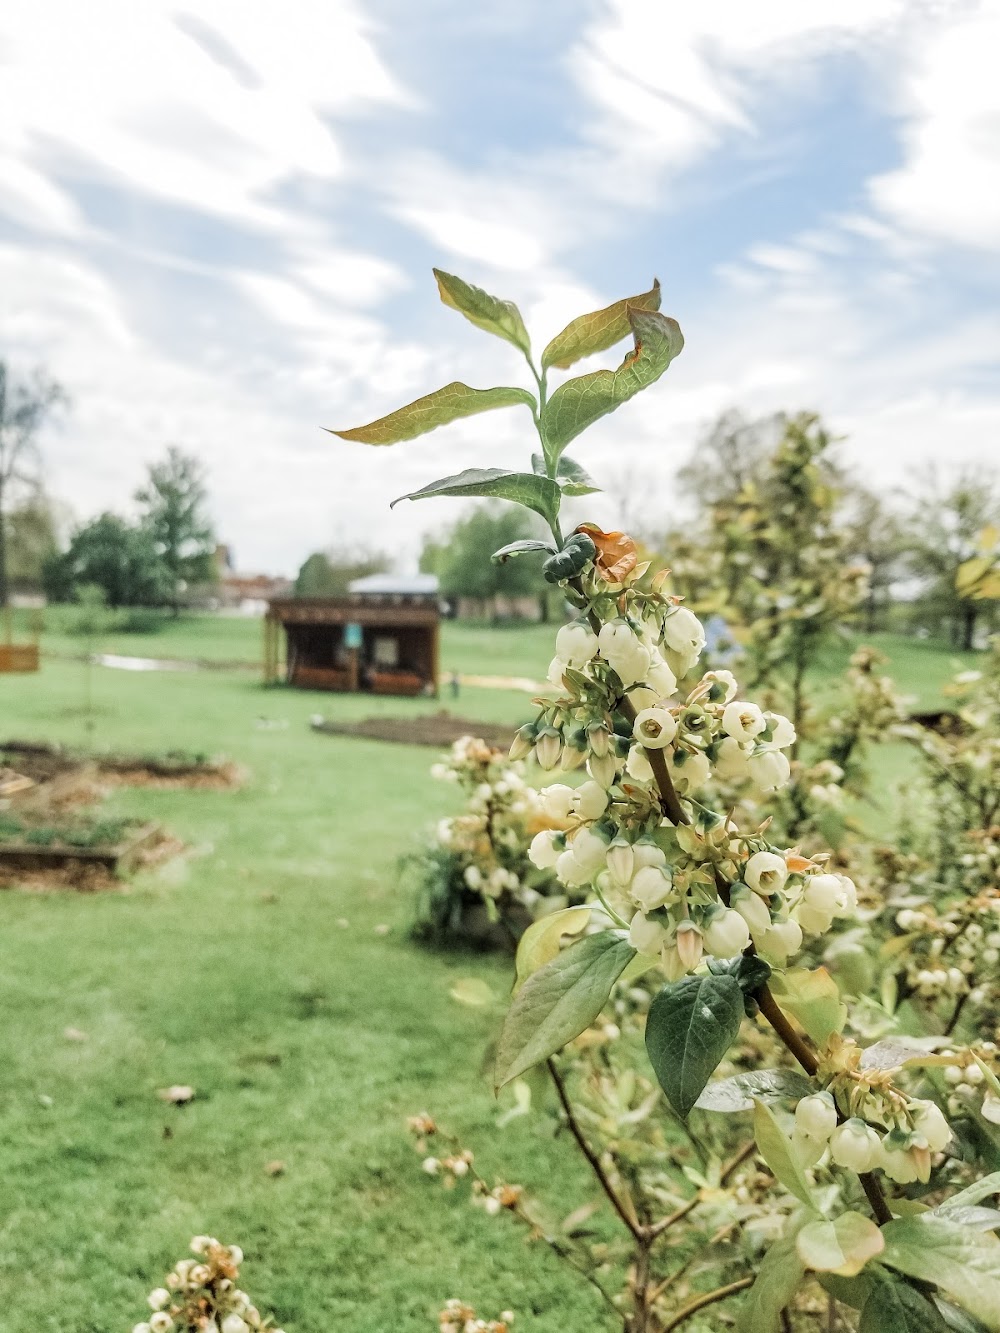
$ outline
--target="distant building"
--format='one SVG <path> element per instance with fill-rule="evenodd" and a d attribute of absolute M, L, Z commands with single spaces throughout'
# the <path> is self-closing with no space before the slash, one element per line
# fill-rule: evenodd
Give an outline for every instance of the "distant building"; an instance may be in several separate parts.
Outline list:
<path fill-rule="evenodd" d="M 266 614 L 269 602 L 274 598 L 285 596 L 291 591 L 292 582 L 285 578 L 259 573 L 240 573 L 235 570 L 232 548 L 225 544 L 219 544 L 215 552 L 215 563 L 217 574 L 217 584 L 208 593 L 218 608 L 250 616 L 262 616 Z"/>
<path fill-rule="evenodd" d="M 354 581 L 346 597 L 277 597 L 270 600 L 265 621 L 265 682 L 283 681 L 299 688 L 406 695 L 436 694 L 438 685 L 440 610 L 437 578 L 429 575 L 405 576 L 378 574 Z"/>

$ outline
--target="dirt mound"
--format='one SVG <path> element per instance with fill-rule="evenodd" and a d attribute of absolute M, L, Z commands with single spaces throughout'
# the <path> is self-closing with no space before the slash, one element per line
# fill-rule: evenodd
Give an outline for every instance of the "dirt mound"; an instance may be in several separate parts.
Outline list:
<path fill-rule="evenodd" d="M 463 736 L 475 736 L 498 748 L 509 748 L 513 740 L 515 729 L 511 726 L 456 717 L 444 710 L 437 713 L 408 718 L 372 717 L 356 722 L 338 722 L 317 718 L 311 724 L 314 730 L 335 735 L 352 736 L 383 741 L 447 748 Z"/>

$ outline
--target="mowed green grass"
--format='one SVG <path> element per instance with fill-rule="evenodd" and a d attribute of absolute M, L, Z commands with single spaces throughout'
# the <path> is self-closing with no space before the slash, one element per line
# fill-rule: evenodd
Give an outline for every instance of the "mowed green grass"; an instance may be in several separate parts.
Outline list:
<path fill-rule="evenodd" d="M 308 716 L 406 715 L 440 706 L 434 701 L 379 700 L 262 689 L 250 671 L 138 674 L 92 668 L 93 731 L 82 712 L 86 667 L 50 657 L 38 676 L 0 678 L 0 733 L 135 749 L 184 748 L 226 753 L 249 769 L 248 784 L 237 792 L 118 790 L 111 812 L 158 818 L 189 845 L 188 855 L 136 878 L 122 894 L 0 894 L 0 1328 L 9 1333 L 112 1333 L 141 1319 L 144 1297 L 195 1232 L 207 1231 L 245 1247 L 249 1290 L 292 1333 L 430 1333 L 443 1300 L 459 1294 L 490 1314 L 510 1306 L 534 1333 L 612 1327 L 589 1291 L 505 1218 L 490 1219 L 423 1175 L 402 1126 L 406 1115 L 425 1109 L 462 1134 L 486 1176 L 516 1179 L 568 1211 L 593 1193 L 566 1140 L 554 1142 L 544 1117 L 521 1118 L 494 1132 L 498 1110 L 482 1067 L 499 1012 L 462 1007 L 448 993 L 458 977 L 482 976 L 501 1000 L 509 985 L 509 962 L 423 953 L 405 939 L 409 905 L 398 888 L 395 864 L 430 822 L 453 809 L 455 791 L 426 777 L 434 751 L 313 734 Z M 553 632 L 446 625 L 442 657 L 446 669 L 543 677 Z M 114 645 L 117 651 L 187 658 L 239 643 L 252 661 L 260 625 L 198 616 Z M 929 700 L 953 668 L 949 656 L 904 642 L 893 667 Z M 455 708 L 466 716 L 515 721 L 531 712 L 526 695 L 464 688 Z M 155 1090 L 176 1083 L 193 1085 L 198 1096 L 188 1107 L 165 1107 Z M 275 1159 L 286 1163 L 281 1176 L 264 1171 Z M 66 1038 L 67 1027 L 87 1033 L 85 1042 Z"/>
<path fill-rule="evenodd" d="M 191 847 L 190 855 L 137 879 L 126 894 L 0 894 L 0 1325 L 6 1333 L 112 1333 L 141 1319 L 146 1294 L 195 1233 L 207 1231 L 245 1247 L 247 1285 L 291 1333 L 430 1331 L 444 1299 L 459 1294 L 494 1312 L 514 1305 L 532 1330 L 603 1326 L 593 1298 L 504 1218 L 492 1219 L 424 1176 L 403 1127 L 406 1115 L 428 1109 L 474 1144 L 486 1176 L 515 1176 L 573 1205 L 590 1191 L 567 1142 L 553 1146 L 542 1119 L 518 1120 L 494 1137 L 497 1108 L 482 1067 L 496 1015 L 459 1005 L 447 993 L 458 977 L 480 975 L 503 997 L 509 985 L 509 962 L 423 953 L 405 939 L 409 905 L 397 887 L 395 864 L 428 822 L 451 810 L 455 791 L 426 777 L 435 751 L 312 734 L 306 720 L 317 707 L 403 713 L 437 705 L 422 702 L 350 700 L 260 688 L 244 673 L 135 675 L 95 670 L 96 743 L 141 749 L 174 746 L 227 752 L 252 772 L 238 793 L 119 791 L 111 808 L 161 820 Z M 0 680 L 2 732 L 82 741 L 82 665 L 48 661 L 40 675 Z M 519 716 L 521 699 L 497 693 L 462 700 L 478 714 Z M 193 1085 L 198 1097 L 188 1108 L 165 1107 L 155 1090 L 176 1083 Z M 271 1178 L 265 1165 L 284 1160 L 285 1174 Z M 82 1043 L 63 1036 L 69 1026 L 88 1034 Z"/>

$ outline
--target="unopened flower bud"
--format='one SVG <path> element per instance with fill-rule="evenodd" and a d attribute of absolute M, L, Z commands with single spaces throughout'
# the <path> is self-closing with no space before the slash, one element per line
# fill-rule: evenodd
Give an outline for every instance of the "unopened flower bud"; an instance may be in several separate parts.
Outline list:
<path fill-rule="evenodd" d="M 562 743 L 560 735 L 552 727 L 542 731 L 537 738 L 534 749 L 535 758 L 541 768 L 545 770 L 551 770 L 559 761 L 562 749 Z"/>
<path fill-rule="evenodd" d="M 509 758 L 513 761 L 521 760 L 531 753 L 535 740 L 535 727 L 527 723 L 516 732 L 509 751 Z"/>
<path fill-rule="evenodd" d="M 838 1119 L 836 1106 L 832 1095 L 826 1091 L 803 1097 L 798 1103 L 795 1110 L 795 1122 L 797 1130 L 811 1137 L 827 1141 L 837 1127 Z"/>
<path fill-rule="evenodd" d="M 562 626 L 556 635 L 556 654 L 572 667 L 584 667 L 594 656 L 598 650 L 598 638 L 587 623 L 578 620 Z"/>
<path fill-rule="evenodd" d="M 842 1166 L 859 1174 L 871 1171 L 881 1158 L 881 1140 L 876 1131 L 859 1118 L 853 1117 L 834 1129 L 830 1139 L 830 1150 L 833 1161 Z"/>
<path fill-rule="evenodd" d="M 790 775 L 790 764 L 786 755 L 778 749 L 764 749 L 751 754 L 748 759 L 748 772 L 751 779 L 761 792 L 767 792 L 779 789 L 787 783 Z"/>
<path fill-rule="evenodd" d="M 659 953 L 662 946 L 668 938 L 665 928 L 657 921 L 648 918 L 641 913 L 637 913 L 632 919 L 629 932 L 629 942 L 638 952 L 651 955 Z"/>
<path fill-rule="evenodd" d="M 703 940 L 702 933 L 692 921 L 682 921 L 677 928 L 675 945 L 680 962 L 686 971 L 690 971 L 697 967 L 703 957 Z"/>
<path fill-rule="evenodd" d="M 664 869 L 656 866 L 648 866 L 639 869 L 635 874 L 629 887 L 630 895 L 644 911 L 651 911 L 665 904 L 672 892 L 672 881 Z"/>
<path fill-rule="evenodd" d="M 529 847 L 528 855 L 533 865 L 540 869 L 550 869 L 554 866 L 564 848 L 556 843 L 556 834 L 550 830 L 544 830 L 535 835 Z"/>
<path fill-rule="evenodd" d="M 774 966 L 784 966 L 790 956 L 798 952 L 802 943 L 802 931 L 798 923 L 791 918 L 780 922 L 775 922 L 756 939 L 757 948 L 763 958 Z"/>
<path fill-rule="evenodd" d="M 574 793 L 573 811 L 581 820 L 592 821 L 599 819 L 606 809 L 608 804 L 608 795 L 605 787 L 595 780 L 591 780 L 582 784 Z"/>
<path fill-rule="evenodd" d="M 239 1314 L 233 1313 L 228 1315 L 223 1319 L 221 1327 L 221 1333 L 248 1333 L 248 1325 Z"/>
<path fill-rule="evenodd" d="M 596 723 L 587 728 L 587 734 L 588 742 L 592 753 L 600 758 L 604 758 L 612 749 L 612 738 L 610 730 L 602 723 Z"/>
<path fill-rule="evenodd" d="M 683 606 L 678 606 L 665 618 L 662 635 L 662 639 L 665 645 L 675 652 L 687 655 L 693 652 L 695 661 L 706 643 L 704 628 L 693 612 Z"/>
<path fill-rule="evenodd" d="M 770 928 L 771 918 L 767 904 L 747 887 L 741 886 L 733 890 L 731 896 L 731 905 L 746 922 L 752 934 L 756 935 L 761 934 Z"/>
<path fill-rule="evenodd" d="M 713 917 L 704 932 L 704 942 L 708 952 L 717 958 L 724 959 L 732 958 L 743 952 L 750 943 L 750 932 L 746 920 L 736 911 L 728 908 L 724 908 Z"/>
<path fill-rule="evenodd" d="M 654 774 L 645 750 L 639 745 L 633 745 L 629 751 L 625 767 L 627 774 L 638 782 L 653 782 Z"/>
<path fill-rule="evenodd" d="M 567 785 L 556 783 L 541 790 L 540 797 L 541 809 L 548 818 L 561 822 L 567 820 L 573 807 L 575 795 L 575 790 Z"/>
<path fill-rule="evenodd" d="M 158 1311 L 163 1309 L 170 1304 L 171 1298 L 170 1292 L 165 1288 L 157 1288 L 150 1293 L 148 1299 L 148 1303 L 152 1311 Z"/>
<path fill-rule="evenodd" d="M 767 724 L 770 728 L 772 733 L 771 744 L 781 751 L 793 745 L 797 738 L 795 727 L 789 719 L 781 715 L 769 712 L 766 716 Z"/>
<path fill-rule="evenodd" d="M 929 1101 L 921 1101 L 912 1104 L 914 1130 L 925 1139 L 931 1152 L 942 1152 L 952 1138 L 951 1128 L 945 1116 L 936 1103 Z"/>
<path fill-rule="evenodd" d="M 612 843 L 608 851 L 607 864 L 608 870 L 614 882 L 621 886 L 628 885 L 632 879 L 635 872 L 635 856 L 632 846 L 624 840 L 619 839 Z"/>
<path fill-rule="evenodd" d="M 617 762 L 613 754 L 609 753 L 602 757 L 592 753 L 587 762 L 587 769 L 592 779 L 606 789 L 613 785 L 617 776 Z"/>

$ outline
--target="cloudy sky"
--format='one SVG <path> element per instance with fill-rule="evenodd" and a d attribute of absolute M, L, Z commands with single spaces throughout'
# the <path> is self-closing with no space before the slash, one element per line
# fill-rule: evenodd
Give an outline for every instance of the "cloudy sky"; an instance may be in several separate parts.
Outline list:
<path fill-rule="evenodd" d="M 438 304 L 429 268 L 437 264 L 520 304 L 539 347 L 574 314 L 663 281 L 665 311 L 680 319 L 688 347 L 657 387 L 600 424 L 573 452 L 613 489 L 605 517 L 633 490 L 649 519 L 672 504 L 671 473 L 700 431 L 724 407 L 818 409 L 845 436 L 848 456 L 875 483 L 895 487 L 936 454 L 950 461 L 997 456 L 1000 430 L 1000 0 L 282 0 L 159 0 L 35 0 L 0 13 L 0 354 L 25 368 L 42 363 L 70 389 L 73 409 L 44 439 L 51 489 L 82 519 L 106 507 L 126 508 L 147 462 L 172 441 L 200 454 L 208 469 L 216 524 L 244 569 L 294 570 L 308 551 L 338 541 L 368 541 L 411 561 L 421 532 L 453 518 L 452 500 L 387 508 L 389 498 L 461 466 L 527 462 L 526 415 L 496 412 L 388 450 L 343 444 L 320 429 L 360 424 L 456 377 L 478 386 L 525 380 L 515 352 Z"/>

